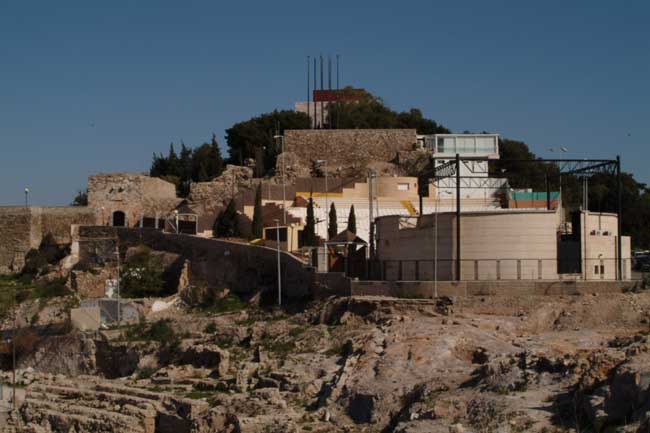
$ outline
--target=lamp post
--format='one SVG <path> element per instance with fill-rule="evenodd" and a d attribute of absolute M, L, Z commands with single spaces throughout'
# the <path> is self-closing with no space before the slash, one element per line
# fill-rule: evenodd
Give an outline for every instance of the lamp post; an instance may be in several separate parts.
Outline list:
<path fill-rule="evenodd" d="M 122 325 L 121 324 L 121 309 L 120 286 L 120 260 L 119 249 L 116 245 L 115 257 L 116 255 L 117 265 L 117 277 L 116 281 L 117 297 L 117 316 L 118 326 Z"/>
<path fill-rule="evenodd" d="M 278 306 L 281 306 L 281 295 L 282 291 L 281 272 L 281 255 L 280 250 L 279 219 L 273 219 L 276 223 L 276 239 L 277 261 L 277 270 L 278 292 Z"/>
<path fill-rule="evenodd" d="M 440 190 L 437 184 L 436 186 L 437 200 L 436 199 L 434 230 L 434 291 L 433 295 L 434 299 L 438 297 L 438 275 L 437 277 L 438 269 L 438 219 L 440 196 Z M 445 194 L 452 195 L 451 191 L 444 191 Z"/>
<path fill-rule="evenodd" d="M 29 205 L 29 197 L 30 189 L 26 187 L 25 189 L 24 187 L 25 201 L 25 207 L 28 207 Z"/>
<path fill-rule="evenodd" d="M 286 205 L 286 189 L 285 170 L 285 166 L 284 143 L 284 135 L 274 135 L 274 139 L 278 139 L 280 140 L 282 159 L 282 180 L 283 202 L 282 206 L 283 210 L 283 223 L 286 227 L 287 222 Z"/>
<path fill-rule="evenodd" d="M 327 216 L 329 211 L 328 194 L 328 177 L 327 168 L 326 163 L 327 165 L 327 160 L 317 160 L 316 163 L 320 165 L 318 166 L 324 167 L 325 181 L 325 199 L 326 203 L 325 208 L 325 212 L 326 218 L 325 216 L 324 221 L 326 221 L 326 228 L 328 219 Z"/>

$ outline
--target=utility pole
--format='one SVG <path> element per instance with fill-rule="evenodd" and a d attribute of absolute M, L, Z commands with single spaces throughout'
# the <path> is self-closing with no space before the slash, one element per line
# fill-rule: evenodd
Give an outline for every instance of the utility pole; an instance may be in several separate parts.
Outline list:
<path fill-rule="evenodd" d="M 374 174 L 372 170 L 368 170 L 368 183 L 369 199 L 368 197 L 369 205 L 369 231 L 370 259 L 372 260 L 374 257 L 374 229 L 373 206 L 373 180 Z"/>
<path fill-rule="evenodd" d="M 283 210 L 283 223 L 286 227 L 287 223 L 286 200 L 286 178 L 285 165 L 284 144 L 284 135 L 279 134 L 279 131 L 274 137 L 274 139 L 279 139 L 281 148 L 282 160 L 282 186 L 283 202 L 282 206 Z"/>
<path fill-rule="evenodd" d="M 16 287 L 14 284 L 13 287 L 12 295 L 13 315 L 12 344 L 12 379 L 13 383 L 12 404 L 13 410 L 15 413 L 17 409 L 16 396 L 16 344 L 15 340 L 16 338 L 17 318 L 16 291 Z"/>
<path fill-rule="evenodd" d="M 461 202 L 460 204 L 461 196 L 460 173 L 461 164 L 460 161 L 460 156 L 457 152 L 456 157 L 456 245 L 456 280 L 459 281 L 461 280 Z"/>
<path fill-rule="evenodd" d="M 617 257 L 617 270 L 619 280 L 623 280 L 622 255 L 622 186 L 621 167 L 621 163 L 620 156 L 617 156 L 616 161 L 617 194 L 618 226 L 617 248 L 618 252 Z"/>
<path fill-rule="evenodd" d="M 277 266 L 277 270 L 278 292 L 278 306 L 281 306 L 281 302 L 282 298 L 281 294 L 282 292 L 281 269 L 281 256 L 280 249 L 279 220 L 277 219 L 273 219 L 276 223 L 276 234 Z"/>
<path fill-rule="evenodd" d="M 121 308 L 120 285 L 120 261 L 119 248 L 116 244 L 116 249 L 115 253 L 117 261 L 117 277 L 116 281 L 117 297 L 117 316 L 118 326 L 122 325 L 121 324 Z"/>

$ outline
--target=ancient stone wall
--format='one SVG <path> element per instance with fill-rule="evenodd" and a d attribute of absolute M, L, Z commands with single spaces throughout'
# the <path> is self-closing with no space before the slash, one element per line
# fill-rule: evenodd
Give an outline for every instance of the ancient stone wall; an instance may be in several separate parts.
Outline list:
<path fill-rule="evenodd" d="M 146 175 L 133 173 L 111 173 L 90 176 L 88 180 L 88 206 L 96 212 L 98 223 L 105 225 L 112 225 L 115 212 L 124 212 L 127 226 L 139 226 L 141 216 L 153 218 L 158 215 L 161 219 L 168 214 L 182 201 L 176 197 L 175 185 L 158 178 L 154 178 Z"/>
<path fill-rule="evenodd" d="M 334 166 L 340 169 L 342 175 L 352 175 L 364 173 L 367 165 L 372 162 L 387 162 L 396 160 L 400 151 L 412 150 L 416 145 L 416 129 L 365 129 L 345 130 L 285 130 L 285 151 L 294 153 L 305 165 L 310 165 L 319 160 L 326 160 L 328 166 Z"/>
<path fill-rule="evenodd" d="M 124 254 L 129 247 L 143 244 L 155 250 L 178 254 L 189 261 L 190 282 L 196 284 L 204 284 L 217 289 L 226 288 L 241 294 L 248 294 L 258 290 L 277 290 L 277 251 L 269 248 L 215 239 L 208 239 L 185 235 L 168 234 L 152 229 L 132 229 L 97 227 L 80 227 L 80 256 L 82 260 L 93 261 L 92 255 L 97 251 L 114 250 L 112 238 L 118 237 L 120 251 Z M 309 293 L 312 278 L 310 269 L 306 268 L 298 259 L 291 255 L 283 252 L 281 256 L 283 293 L 288 297 L 302 297 Z M 93 241 L 94 236 L 98 241 Z"/>
<path fill-rule="evenodd" d="M 215 211 L 221 207 L 226 205 L 231 198 L 244 190 L 248 190 L 254 188 L 253 170 L 247 167 L 230 165 L 227 166 L 222 175 L 209 182 L 198 182 L 190 184 L 190 193 L 189 198 L 194 208 L 201 213 Z"/>
<path fill-rule="evenodd" d="M 12 273 L 14 267 L 18 267 L 22 268 L 22 263 L 25 253 L 32 247 L 31 234 L 31 213 L 24 207 L 0 207 L 0 274 Z"/>
<path fill-rule="evenodd" d="M 71 242 L 71 224 L 96 224 L 93 210 L 86 207 L 70 207 L 8 206 L 0 208 L 0 274 L 6 274 L 21 271 L 23 266 L 25 254 L 32 248 L 38 248 L 44 236 L 50 233 L 58 244 L 66 244 Z"/>

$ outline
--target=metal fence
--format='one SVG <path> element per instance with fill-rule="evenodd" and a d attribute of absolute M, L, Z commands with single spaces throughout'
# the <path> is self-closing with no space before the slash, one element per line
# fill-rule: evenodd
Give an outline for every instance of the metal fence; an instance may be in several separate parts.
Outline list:
<path fill-rule="evenodd" d="M 460 280 L 487 281 L 510 280 L 599 280 L 612 281 L 617 279 L 617 258 L 601 258 L 576 260 L 538 259 L 525 259 L 513 258 L 511 259 L 469 259 L 461 260 L 460 267 Z M 456 259 L 438 259 L 437 263 L 433 260 L 377 260 L 369 263 L 368 279 L 372 279 L 388 281 L 429 281 L 433 280 L 448 281 L 457 280 Z M 641 279 L 642 274 L 631 271 L 631 264 L 629 259 L 622 259 L 622 280 Z"/>

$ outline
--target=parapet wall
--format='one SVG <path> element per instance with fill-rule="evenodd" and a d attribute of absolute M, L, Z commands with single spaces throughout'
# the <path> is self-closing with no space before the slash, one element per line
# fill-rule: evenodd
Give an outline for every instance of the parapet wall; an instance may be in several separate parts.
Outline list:
<path fill-rule="evenodd" d="M 56 242 L 60 244 L 66 244 L 71 242 L 71 224 L 96 224 L 94 211 L 86 207 L 72 207 L 8 206 L 0 208 L 0 274 L 16 273 L 22 270 L 26 253 L 32 248 L 38 248 L 42 240 L 47 234 L 51 234 Z"/>
<path fill-rule="evenodd" d="M 310 164 L 318 160 L 327 160 L 327 166 L 339 166 L 364 173 L 368 163 L 375 161 L 388 162 L 396 159 L 400 151 L 413 150 L 417 141 L 415 129 L 355 129 L 325 130 L 285 130 L 285 151 L 294 153 L 304 164 Z"/>
<path fill-rule="evenodd" d="M 143 244 L 155 250 L 178 254 L 190 262 L 190 281 L 202 283 L 215 288 L 227 288 L 236 293 L 249 294 L 258 289 L 277 290 L 277 251 L 269 248 L 215 239 L 209 239 L 180 234 L 166 234 L 153 229 L 135 229 L 100 227 L 80 227 L 79 233 L 80 249 L 80 259 L 85 260 L 92 260 L 91 256 L 97 251 L 105 251 L 107 255 L 104 259 L 108 260 L 111 253 L 115 251 L 113 239 L 119 239 L 119 248 L 123 254 L 128 247 Z M 303 297 L 309 294 L 312 278 L 312 271 L 295 257 L 282 251 L 281 255 L 282 283 L 284 297 Z"/>

